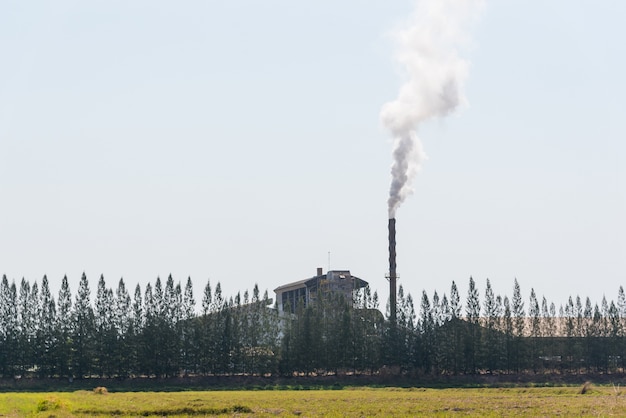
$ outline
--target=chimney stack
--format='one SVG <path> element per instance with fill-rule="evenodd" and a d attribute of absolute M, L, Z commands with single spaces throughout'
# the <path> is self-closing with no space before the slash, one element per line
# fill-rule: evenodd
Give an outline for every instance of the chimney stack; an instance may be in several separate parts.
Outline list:
<path fill-rule="evenodd" d="M 389 237 L 389 275 L 388 275 L 390 290 L 389 302 L 390 306 L 390 319 L 393 325 L 396 323 L 396 281 L 397 277 L 396 266 L 396 243 L 395 218 L 391 218 L 388 223 Z"/>

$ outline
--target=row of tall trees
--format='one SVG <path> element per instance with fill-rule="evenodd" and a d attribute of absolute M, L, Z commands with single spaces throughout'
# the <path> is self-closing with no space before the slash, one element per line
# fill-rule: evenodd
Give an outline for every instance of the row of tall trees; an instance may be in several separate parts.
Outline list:
<path fill-rule="evenodd" d="M 207 281 L 197 306 L 191 279 L 183 286 L 170 276 L 164 282 L 159 278 L 142 289 L 138 284 L 131 295 L 122 278 L 115 289 L 108 287 L 102 275 L 98 280 L 93 301 L 88 278 L 83 274 L 74 297 L 64 276 L 57 298 L 51 294 L 47 277 L 32 284 L 23 279 L 18 285 L 4 277 L 0 283 L 0 376 L 7 377 L 23 375 L 43 377 L 83 377 L 174 376 L 184 374 L 336 373 L 346 371 L 377 373 L 390 367 L 410 373 L 441 374 L 548 372 L 574 373 L 623 371 L 626 352 L 626 297 L 621 286 L 615 303 L 604 298 L 599 305 L 577 296 L 558 308 L 531 289 L 529 300 L 523 300 L 519 284 L 515 279 L 511 298 L 495 294 L 488 279 L 482 296 L 473 279 L 469 279 L 468 291 L 463 304 L 456 284 L 452 282 L 449 294 L 422 295 L 416 310 L 412 296 L 399 287 L 397 298 L 397 321 L 392 323 L 380 313 L 378 296 L 367 287 L 355 292 L 351 300 L 337 294 L 325 294 L 307 306 L 300 300 L 293 314 L 280 314 L 265 292 L 261 295 L 258 287 L 226 299 L 218 282 L 214 289 Z"/>
<path fill-rule="evenodd" d="M 57 300 L 51 294 L 47 277 L 32 284 L 23 279 L 18 287 L 3 277 L 0 286 L 0 374 L 5 377 L 22 375 L 72 377 L 98 376 L 102 377 L 142 375 L 151 376 L 172 376 L 184 373 L 254 373 L 277 368 L 271 362 L 277 362 L 278 334 L 277 311 L 265 308 L 270 303 L 266 292 L 261 296 L 257 285 L 252 292 L 225 299 L 219 282 L 214 290 L 208 281 L 202 294 L 201 311 L 197 313 L 191 278 L 183 288 L 170 277 L 163 283 L 159 277 L 153 284 L 148 283 L 143 291 L 138 284 L 132 297 L 121 278 L 115 291 L 107 287 L 103 276 L 98 280 L 95 298 L 92 304 L 89 282 L 83 273 L 76 296 L 72 298 L 67 278 L 63 278 Z"/>
<path fill-rule="evenodd" d="M 467 296 L 463 306 L 455 281 L 451 286 L 449 298 L 445 293 L 441 298 L 435 291 L 431 298 L 423 291 L 417 318 L 410 294 L 406 298 L 400 288 L 398 298 L 398 334 L 403 336 L 395 346 L 400 363 L 405 370 L 417 370 L 427 373 L 489 373 L 552 372 L 570 373 L 623 371 L 626 352 L 626 298 L 623 287 L 618 288 L 617 303 L 603 298 L 601 304 L 592 304 L 590 298 L 570 297 L 565 305 L 557 307 L 531 289 L 529 300 L 523 300 L 518 282 L 514 281 L 512 297 L 495 295 L 488 278 L 482 300 L 475 282 L 470 276 Z"/>

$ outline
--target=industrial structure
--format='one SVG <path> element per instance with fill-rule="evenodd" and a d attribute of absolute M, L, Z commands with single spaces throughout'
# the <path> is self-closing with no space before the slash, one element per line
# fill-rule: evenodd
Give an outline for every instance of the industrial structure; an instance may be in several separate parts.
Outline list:
<path fill-rule="evenodd" d="M 322 295 L 331 293 L 344 295 L 347 300 L 352 300 L 353 293 L 355 290 L 368 286 L 367 282 L 351 274 L 349 270 L 332 270 L 324 274 L 322 268 L 318 268 L 315 276 L 310 278 L 282 285 L 275 289 L 276 299 L 279 312 L 289 312 L 294 313 L 298 304 L 302 304 L 303 308 L 315 303 L 318 298 Z"/>
<path fill-rule="evenodd" d="M 390 321 L 394 326 L 396 322 L 396 311 L 397 307 L 396 296 L 396 281 L 398 277 L 396 269 L 396 232 L 395 225 L 396 221 L 395 218 L 390 218 L 388 222 L 388 231 L 389 233 L 388 237 L 389 245 L 389 272 L 387 276 L 390 288 L 389 295 L 390 317 Z"/>

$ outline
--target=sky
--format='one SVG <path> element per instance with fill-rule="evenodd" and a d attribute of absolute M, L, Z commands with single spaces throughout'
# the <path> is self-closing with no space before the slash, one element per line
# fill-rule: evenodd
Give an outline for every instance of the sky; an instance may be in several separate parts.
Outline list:
<path fill-rule="evenodd" d="M 198 304 L 206 282 L 220 283 L 226 296 L 254 287 L 270 292 L 282 284 L 314 276 L 317 268 L 346 269 L 370 283 L 384 302 L 388 297 L 387 208 L 393 140 L 379 119 L 382 106 L 396 97 L 406 75 L 395 59 L 393 33 L 405 23 L 414 7 L 414 1 L 191 1 L 6 1 L 0 4 L 0 273 L 19 283 L 22 277 L 34 283 L 47 275 L 55 295 L 65 274 L 75 295 L 82 272 L 89 277 L 93 299 L 100 274 L 113 289 L 122 277 L 130 289 L 170 275 L 183 283 L 191 276 Z M 469 277 L 473 277 L 482 296 L 488 278 L 496 294 L 511 296 L 516 277 L 527 301 L 531 288 L 558 306 L 571 296 L 614 299 L 626 276 L 626 124 L 624 98 L 626 94 L 626 2 L 618 1 L 488 1 L 470 30 L 471 40 L 459 53 L 470 63 L 464 91 L 466 102 L 451 115 L 420 125 L 419 132 L 427 158 L 414 181 L 414 191 L 396 212 L 398 283 L 419 302 L 422 292 L 447 294 L 454 279 L 465 299 Z"/>

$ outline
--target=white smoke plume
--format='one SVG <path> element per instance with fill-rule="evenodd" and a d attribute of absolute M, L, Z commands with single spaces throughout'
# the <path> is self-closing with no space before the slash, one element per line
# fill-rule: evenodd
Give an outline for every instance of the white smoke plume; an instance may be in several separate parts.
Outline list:
<path fill-rule="evenodd" d="M 426 157 L 417 134 L 418 126 L 426 120 L 447 115 L 465 101 L 462 90 L 463 84 L 468 72 L 468 62 L 459 56 L 458 49 L 468 42 L 467 28 L 483 7 L 483 0 L 422 0 L 417 2 L 414 12 L 406 27 L 394 33 L 397 48 L 396 59 L 406 72 L 408 79 L 400 89 L 398 96 L 395 100 L 384 104 L 381 111 L 381 119 L 385 127 L 390 130 L 394 141 L 391 188 L 388 202 L 389 218 L 394 218 L 397 209 L 407 196 L 412 193 L 412 182 L 423 161 Z"/>

